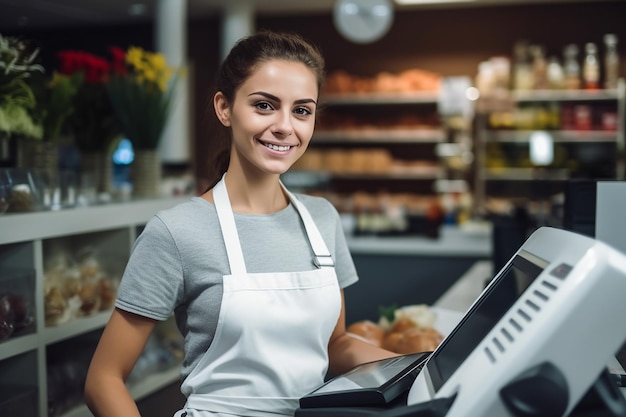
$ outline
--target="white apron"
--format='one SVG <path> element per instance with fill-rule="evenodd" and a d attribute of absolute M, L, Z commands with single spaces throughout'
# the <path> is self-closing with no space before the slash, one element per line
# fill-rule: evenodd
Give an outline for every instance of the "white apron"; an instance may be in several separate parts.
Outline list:
<path fill-rule="evenodd" d="M 214 200 L 227 252 L 231 274 L 223 277 L 223 296 L 215 336 L 208 350 L 183 383 L 183 389 L 193 393 L 188 396 L 185 409 L 178 412 L 176 416 L 198 417 L 233 416 L 274 417 L 284 415 L 292 416 L 300 397 L 322 384 L 328 365 L 328 343 L 339 317 L 341 305 L 340 291 L 331 256 L 309 213 L 301 202 L 285 189 L 291 202 L 297 210 L 304 224 L 315 258 L 316 269 L 302 272 L 252 273 L 247 272 L 226 187 L 223 178 L 214 188 Z"/>

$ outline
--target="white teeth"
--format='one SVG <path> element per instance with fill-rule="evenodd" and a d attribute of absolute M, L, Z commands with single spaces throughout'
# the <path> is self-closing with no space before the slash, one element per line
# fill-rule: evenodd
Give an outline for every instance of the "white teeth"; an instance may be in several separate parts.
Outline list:
<path fill-rule="evenodd" d="M 265 146 L 273 150 L 278 151 L 285 151 L 289 150 L 291 146 L 281 146 L 265 143 L 264 144 Z"/>

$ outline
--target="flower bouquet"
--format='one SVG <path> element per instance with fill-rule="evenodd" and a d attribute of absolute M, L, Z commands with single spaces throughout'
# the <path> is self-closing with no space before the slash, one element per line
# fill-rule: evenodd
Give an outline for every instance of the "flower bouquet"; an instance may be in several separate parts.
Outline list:
<path fill-rule="evenodd" d="M 77 75 L 81 76 L 81 82 L 73 100 L 74 111 L 70 122 L 75 144 L 82 153 L 106 152 L 114 140 L 121 133 L 107 90 L 107 84 L 110 80 L 112 65 L 105 59 L 96 55 L 82 51 L 75 51 L 65 50 L 58 54 L 60 61 L 60 74 L 72 77 Z"/>
<path fill-rule="evenodd" d="M 131 178 L 133 185 L 133 195 L 137 197 L 160 197 L 161 163 L 158 153 L 158 147 L 169 113 L 174 91 L 175 69 L 169 66 L 163 54 L 146 51 L 138 47 L 131 47 L 125 52 L 118 48 L 111 48 L 117 69 L 107 85 L 112 104 L 125 135 L 132 142 L 134 153 L 134 161 L 131 167 Z"/>
<path fill-rule="evenodd" d="M 40 50 L 30 48 L 28 43 L 16 37 L 9 36 L 3 37 L 0 33 L 0 133 L 4 136 L 20 136 L 39 139 L 43 136 L 42 127 L 33 120 L 31 111 L 36 107 L 36 98 L 30 83 L 33 75 L 44 72 L 43 67 L 35 62 Z"/>
<path fill-rule="evenodd" d="M 135 150 L 140 149 L 155 150 L 158 146 L 170 109 L 174 89 L 172 83 L 176 70 L 169 66 L 163 54 L 146 51 L 138 47 L 131 47 L 125 52 L 117 48 L 111 48 L 114 59 L 116 70 L 107 85 L 110 98 L 125 135 L 132 143 Z"/>
<path fill-rule="evenodd" d="M 70 129 L 75 145 L 80 152 L 82 170 L 81 177 L 85 194 L 90 196 L 87 200 L 94 200 L 97 194 L 112 192 L 113 174 L 113 169 L 111 157 L 114 145 L 120 136 L 120 127 L 108 94 L 107 85 L 111 76 L 111 72 L 115 70 L 114 64 L 102 57 L 88 52 L 78 50 L 64 50 L 58 53 L 60 64 L 59 72 L 66 77 L 80 77 L 80 84 L 72 100 L 73 112 L 69 120 Z"/>
<path fill-rule="evenodd" d="M 41 121 L 44 141 L 57 142 L 67 130 L 66 123 L 75 110 L 73 99 L 77 93 L 82 82 L 82 74 L 65 75 L 58 72 L 54 72 L 52 78 L 48 80 L 42 80 L 35 84 L 35 94 L 37 98 L 37 104 L 35 110 L 35 117 Z"/>

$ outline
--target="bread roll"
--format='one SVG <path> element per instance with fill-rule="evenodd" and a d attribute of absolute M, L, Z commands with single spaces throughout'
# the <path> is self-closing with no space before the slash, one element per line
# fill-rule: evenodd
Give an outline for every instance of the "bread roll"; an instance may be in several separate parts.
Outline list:
<path fill-rule="evenodd" d="M 385 335 L 385 331 L 379 326 L 375 323 L 367 320 L 363 320 L 365 321 L 356 322 L 349 326 L 346 331 L 353 334 L 357 335 L 369 342 L 377 346 L 381 346 L 381 344 Z"/>
<path fill-rule="evenodd" d="M 389 331 L 391 333 L 402 333 L 409 330 L 416 328 L 417 324 L 410 317 L 406 316 L 401 316 L 396 319 L 393 323 Z"/>
<path fill-rule="evenodd" d="M 434 328 L 421 328 L 415 327 L 415 328 L 407 330 L 401 333 L 390 333 L 384 338 L 383 347 L 388 350 L 401 354 L 417 353 L 422 352 L 433 351 L 439 344 L 443 340 L 443 336 Z"/>
<path fill-rule="evenodd" d="M 404 336 L 404 332 L 388 332 L 382 341 L 381 346 L 382 348 L 390 351 L 398 353 L 397 351 L 397 347 L 401 340 Z"/>

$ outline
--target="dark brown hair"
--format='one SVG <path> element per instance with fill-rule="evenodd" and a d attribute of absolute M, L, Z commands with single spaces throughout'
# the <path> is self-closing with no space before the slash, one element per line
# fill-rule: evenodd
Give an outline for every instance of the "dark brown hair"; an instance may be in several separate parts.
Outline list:
<path fill-rule="evenodd" d="M 237 89 L 248 79 L 260 64 L 277 59 L 302 63 L 313 72 L 317 79 L 318 91 L 321 91 L 325 76 L 325 61 L 319 49 L 299 35 L 294 33 L 279 33 L 264 30 L 252 35 L 240 39 L 231 50 L 220 67 L 216 84 L 216 91 L 221 91 L 232 106 Z M 210 182 L 210 189 L 216 184 L 227 169 L 229 163 L 231 142 L 230 129 L 223 129 L 227 131 L 211 158 L 214 163 L 214 174 Z"/>

